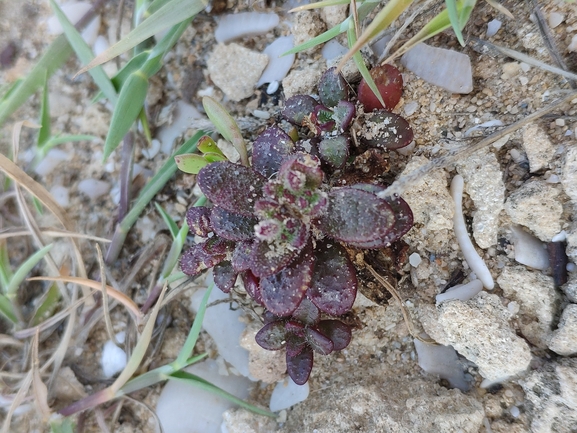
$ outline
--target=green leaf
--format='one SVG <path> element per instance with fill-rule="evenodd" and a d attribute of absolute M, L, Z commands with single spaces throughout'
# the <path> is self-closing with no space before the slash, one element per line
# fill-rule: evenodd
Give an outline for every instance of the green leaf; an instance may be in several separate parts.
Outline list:
<path fill-rule="evenodd" d="M 50 317 L 56 308 L 60 299 L 60 292 L 56 284 L 52 284 L 48 290 L 45 296 L 43 301 L 37 309 L 32 319 L 33 327 L 41 323 L 49 317 Z"/>
<path fill-rule="evenodd" d="M 219 153 L 212 152 L 208 152 L 203 155 L 205 160 L 209 162 L 209 163 L 223 161 L 227 161 L 228 159 L 223 154 Z"/>
<path fill-rule="evenodd" d="M 179 170 L 189 174 L 198 174 L 200 170 L 204 167 L 210 163 L 203 156 L 196 154 L 185 154 L 183 155 L 175 156 L 174 159 L 177 166 Z"/>
<path fill-rule="evenodd" d="M 4 99 L 0 104 L 0 125 L 32 95 L 45 81 L 46 77 L 51 77 L 55 71 L 60 68 L 72 53 L 72 49 L 69 44 L 64 35 L 59 35 L 50 45 L 25 79 L 15 88 L 11 90 L 9 96 Z"/>
<path fill-rule="evenodd" d="M 324 0 L 322 1 L 314 2 L 291 9 L 289 12 L 297 12 L 305 10 L 308 10 L 338 5 L 350 4 L 350 0 Z"/>
<path fill-rule="evenodd" d="M 54 244 L 49 244 L 39 250 L 31 256 L 17 269 L 9 283 L 8 288 L 7 286 L 6 294 L 9 299 L 14 298 L 17 294 L 18 288 L 27 275 L 44 257 L 52 248 Z"/>
<path fill-rule="evenodd" d="M 12 278 L 12 271 L 11 271 L 9 258 L 6 240 L 2 239 L 0 242 L 0 288 L 2 293 L 6 293 L 8 286 L 9 282 Z"/>
<path fill-rule="evenodd" d="M 98 56 L 78 73 L 82 73 L 96 66 L 106 62 L 112 59 L 137 45 L 148 38 L 166 29 L 182 22 L 194 16 L 203 10 L 208 4 L 202 0 L 173 0 L 164 5 L 129 33 L 128 35 Z"/>
<path fill-rule="evenodd" d="M 212 98 L 205 96 L 202 101 L 205 112 L 219 133 L 227 140 L 232 143 L 235 148 L 240 155 L 241 161 L 243 165 L 247 166 L 249 165 L 247 149 L 241 132 L 237 124 L 224 107 Z"/>
<path fill-rule="evenodd" d="M 202 137 L 201 138 L 198 143 L 198 150 L 204 154 L 210 152 L 214 153 L 218 153 L 224 156 L 222 152 L 218 147 L 216 143 L 210 136 L 206 135 Z"/>
<path fill-rule="evenodd" d="M 276 418 L 276 414 L 248 403 L 214 385 L 198 376 L 184 371 L 180 371 L 171 374 L 168 379 L 178 380 L 209 392 L 226 399 L 254 413 L 272 418 Z"/>
<path fill-rule="evenodd" d="M 119 97 L 112 116 L 110 126 L 104 146 L 104 151 L 103 160 L 106 160 L 119 144 L 137 118 L 144 104 L 146 98 L 148 87 L 148 78 L 141 71 L 136 71 L 130 75 L 120 91 Z"/>
<path fill-rule="evenodd" d="M 93 54 L 91 49 L 84 40 L 80 33 L 68 19 L 54 0 L 50 0 L 51 7 L 54 11 L 56 16 L 59 21 L 70 44 L 78 57 L 83 64 L 90 62 L 93 58 Z M 112 104 L 116 104 L 117 98 L 117 94 L 115 89 L 108 76 L 100 66 L 91 70 L 90 74 L 99 88 Z"/>
<path fill-rule="evenodd" d="M 178 234 L 179 229 L 177 225 L 170 215 L 166 212 L 162 206 L 156 202 L 155 201 L 155 206 L 157 210 L 160 214 L 163 220 L 168 227 L 170 232 L 173 239 L 175 239 Z"/>
<path fill-rule="evenodd" d="M 57 418 L 53 416 L 50 421 L 50 428 L 51 433 L 74 433 L 75 429 L 75 426 L 73 422 L 70 418 Z"/>
<path fill-rule="evenodd" d="M 48 85 L 48 77 L 46 72 L 44 81 L 42 97 L 41 105 L 40 122 L 40 128 L 38 133 L 37 142 L 37 147 L 42 147 L 46 141 L 50 138 L 51 132 L 50 115 L 49 108 Z"/>
<path fill-rule="evenodd" d="M 0 294 L 0 314 L 10 321 L 14 324 L 18 324 L 18 320 L 16 315 L 12 304 L 8 299 L 6 296 Z"/>
<path fill-rule="evenodd" d="M 465 46 L 461 30 L 461 26 L 459 14 L 457 10 L 456 0 L 445 0 L 446 6 L 448 13 L 450 21 L 456 36 L 461 46 Z"/>

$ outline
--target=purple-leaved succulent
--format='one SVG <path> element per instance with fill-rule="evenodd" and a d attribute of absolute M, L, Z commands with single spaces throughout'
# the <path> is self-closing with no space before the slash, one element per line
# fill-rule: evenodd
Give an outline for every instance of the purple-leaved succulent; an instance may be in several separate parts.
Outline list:
<path fill-rule="evenodd" d="M 357 274 L 346 248 L 376 249 L 390 246 L 411 228 L 413 220 L 410 208 L 401 197 L 381 199 L 377 194 L 385 189 L 384 185 L 368 183 L 346 185 L 333 179 L 346 172 L 358 150 L 353 147 L 350 130 L 357 112 L 356 103 L 349 101 L 349 86 L 340 75 L 329 69 L 323 76 L 319 85 L 320 102 L 308 95 L 296 95 L 287 100 L 282 115 L 305 136 L 293 142 L 294 131 L 285 132 L 280 126 L 270 126 L 253 142 L 252 165 L 248 167 L 224 161 L 210 163 L 200 170 L 197 179 L 198 185 L 213 207 L 192 207 L 185 218 L 192 233 L 206 239 L 184 253 L 180 261 L 183 272 L 193 277 L 212 267 L 215 285 L 227 294 L 233 288 L 239 275 L 249 296 L 265 308 L 264 326 L 256 336 L 257 343 L 268 350 L 286 349 L 288 373 L 295 383 L 302 384 L 308 380 L 312 368 L 314 351 L 324 355 L 346 348 L 351 338 L 351 327 L 334 318 L 344 315 L 352 308 L 357 292 Z M 357 122 L 370 124 L 370 130 L 377 132 L 361 137 L 361 146 L 390 151 L 409 144 L 413 135 L 409 124 L 396 114 L 381 110 L 364 117 L 357 116 Z"/>

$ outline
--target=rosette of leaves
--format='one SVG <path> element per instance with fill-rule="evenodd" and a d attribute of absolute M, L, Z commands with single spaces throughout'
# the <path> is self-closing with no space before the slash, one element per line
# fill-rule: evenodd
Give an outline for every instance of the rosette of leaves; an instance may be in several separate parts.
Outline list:
<path fill-rule="evenodd" d="M 376 195 L 385 188 L 377 185 L 361 184 L 332 188 L 330 178 L 336 169 L 345 170 L 350 155 L 350 142 L 348 131 L 355 114 L 355 104 L 348 100 L 348 86 L 340 75 L 327 71 L 319 85 L 320 103 L 311 97 L 301 95 L 288 100 L 283 116 L 309 133 L 309 137 L 294 140 L 279 126 L 268 127 L 253 143 L 252 166 L 244 166 L 225 161 L 212 162 L 200 169 L 197 179 L 198 185 L 213 207 L 192 207 L 187 214 L 187 222 L 192 233 L 205 239 L 184 253 L 180 261 L 183 272 L 194 277 L 212 267 L 215 284 L 225 292 L 229 292 L 240 277 L 248 294 L 259 304 L 265 307 L 268 318 L 256 341 L 262 346 L 273 351 L 286 347 L 288 371 L 295 383 L 306 383 L 312 367 L 313 351 L 325 354 L 345 348 L 350 340 L 350 328 L 340 321 L 320 317 L 341 316 L 351 309 L 357 293 L 357 278 L 355 269 L 344 246 L 360 248 L 382 248 L 396 241 L 412 227 L 412 214 L 408 205 L 400 198 L 380 198 Z"/>

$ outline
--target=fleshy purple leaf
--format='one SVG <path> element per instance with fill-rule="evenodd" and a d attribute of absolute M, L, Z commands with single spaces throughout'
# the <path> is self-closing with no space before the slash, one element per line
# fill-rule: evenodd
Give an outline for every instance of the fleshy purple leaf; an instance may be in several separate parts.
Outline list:
<path fill-rule="evenodd" d="M 236 272 L 240 272 L 245 271 L 249 269 L 251 264 L 250 258 L 253 248 L 253 242 L 237 242 L 233 251 L 231 261 L 233 267 Z"/>
<path fill-rule="evenodd" d="M 354 246 L 382 238 L 386 235 L 393 225 L 395 220 L 393 211 L 388 203 L 369 192 L 350 187 L 334 188 L 328 194 L 329 202 L 327 211 L 314 222 L 320 230 L 329 236 Z"/>
<path fill-rule="evenodd" d="M 333 107 L 337 105 L 340 100 L 348 100 L 348 86 L 345 80 L 341 74 L 336 72 L 336 67 L 332 67 L 325 72 L 321 77 L 318 87 L 319 96 L 322 103 L 328 107 Z"/>
<path fill-rule="evenodd" d="M 256 342 L 265 349 L 270 350 L 281 350 L 286 344 L 287 334 L 284 323 L 280 321 L 273 321 L 273 322 L 266 324 L 263 328 L 259 330 L 255 337 Z"/>
<path fill-rule="evenodd" d="M 362 141 L 369 146 L 374 147 L 378 147 L 393 150 L 408 146 L 413 140 L 413 131 L 407 120 L 396 114 L 381 110 L 368 116 L 366 119 L 360 134 Z"/>
<path fill-rule="evenodd" d="M 295 95 L 286 100 L 285 107 L 282 111 L 282 116 L 291 123 L 298 126 L 302 126 L 305 117 L 310 115 L 318 103 L 315 99 L 307 95 Z"/>
<path fill-rule="evenodd" d="M 264 177 L 251 168 L 231 163 L 226 161 L 209 164 L 200 171 L 197 178 L 197 182 L 200 188 L 207 198 L 212 201 L 215 205 L 232 212 L 251 217 L 254 213 L 254 205 L 257 200 L 262 197 L 262 189 L 266 181 Z"/>
<path fill-rule="evenodd" d="M 264 305 L 259 285 L 259 279 L 249 270 L 248 270 L 240 274 L 246 291 L 249 296 L 256 302 L 260 305 L 264 306 Z"/>
<path fill-rule="evenodd" d="M 324 335 L 319 331 L 312 328 L 306 328 L 307 336 L 307 341 L 310 346 L 317 352 L 323 355 L 327 355 L 331 353 L 334 349 L 334 345 L 332 341 L 328 337 Z"/>
<path fill-rule="evenodd" d="M 298 191 L 304 189 L 314 189 L 321 185 L 324 178 L 324 174 L 320 167 L 320 162 L 318 158 L 312 155 L 304 153 L 299 153 L 290 156 L 284 160 L 279 170 L 279 177 L 283 182 L 284 186 L 292 191 Z M 293 178 L 297 176 L 296 173 L 302 173 L 304 179 L 301 185 L 297 185 Z"/>
<path fill-rule="evenodd" d="M 289 315 L 295 311 L 303 299 L 310 285 L 314 263 L 314 259 L 312 255 L 312 248 L 307 248 L 289 265 L 275 274 L 261 279 L 260 286 L 262 297 L 265 305 L 268 310 L 280 317 Z"/>
<path fill-rule="evenodd" d="M 333 343 L 333 350 L 336 351 L 341 350 L 348 346 L 350 342 L 351 338 L 351 330 L 349 326 L 342 322 L 338 320 L 323 320 L 317 325 L 317 330 L 330 339 Z"/>
<path fill-rule="evenodd" d="M 186 218 L 187 224 L 191 232 L 196 235 L 202 237 L 207 237 L 210 232 L 212 232 L 211 220 L 210 219 L 211 209 L 206 207 L 193 207 L 189 208 L 186 214 Z"/>
<path fill-rule="evenodd" d="M 301 302 L 296 310 L 293 312 L 291 317 L 295 320 L 310 326 L 316 324 L 320 319 L 320 310 L 309 299 L 305 297 Z"/>
<path fill-rule="evenodd" d="M 214 266 L 213 271 L 213 275 L 215 284 L 219 289 L 225 293 L 229 293 L 236 281 L 238 273 L 234 270 L 230 261 L 223 261 Z"/>
<path fill-rule="evenodd" d="M 350 140 L 348 136 L 344 135 L 338 135 L 334 136 L 328 136 L 322 139 L 319 145 L 319 151 L 321 159 L 332 167 L 335 168 L 341 168 L 346 162 L 349 155 Z"/>
<path fill-rule="evenodd" d="M 285 327 L 286 331 L 293 335 L 302 339 L 304 339 L 306 335 L 306 331 L 305 326 L 301 323 L 292 320 L 285 323 Z"/>
<path fill-rule="evenodd" d="M 302 385 L 307 382 L 313 367 L 313 352 L 311 348 L 305 347 L 297 356 L 290 356 L 288 352 L 286 357 L 287 367 L 287 371 L 292 380 L 298 385 Z"/>
<path fill-rule="evenodd" d="M 219 239 L 212 238 L 203 243 L 194 245 L 183 254 L 180 261 L 180 265 L 183 272 L 187 275 L 194 277 L 198 275 L 203 271 L 216 265 L 226 258 L 228 245 Z"/>
<path fill-rule="evenodd" d="M 307 297 L 322 311 L 331 315 L 336 316 L 344 314 L 351 309 L 355 299 L 357 290 L 357 279 L 355 269 L 348 257 L 345 251 L 338 243 L 334 242 L 330 243 L 325 241 L 317 243 L 315 266 L 313 270 L 313 275 L 310 288 L 307 293 Z"/>
<path fill-rule="evenodd" d="M 340 131 L 344 131 L 348 129 L 354 117 L 356 110 L 356 108 L 354 104 L 348 101 L 339 101 L 338 105 L 333 109 L 333 118 L 337 123 L 337 127 Z"/>
<path fill-rule="evenodd" d="M 323 105 L 317 105 L 313 111 L 310 117 L 310 123 L 309 127 L 314 134 L 319 135 L 323 132 L 330 132 L 334 130 L 336 126 L 336 122 L 333 118 L 333 111 Z"/>
<path fill-rule="evenodd" d="M 290 334 L 287 334 L 286 351 L 286 356 L 296 356 L 301 353 L 306 346 L 306 342 L 303 337 L 298 337 Z"/>
<path fill-rule="evenodd" d="M 268 178 L 274 174 L 279 170 L 282 160 L 294 151 L 294 144 L 290 137 L 281 129 L 276 125 L 267 129 L 257 137 L 253 144 L 252 164 L 254 169 L 261 174 Z"/>
<path fill-rule="evenodd" d="M 258 223 L 257 219 L 244 216 L 237 213 L 231 212 L 225 209 L 215 206 L 212 210 L 210 220 L 215 233 L 221 237 L 233 241 L 246 241 L 254 238 L 254 226 Z"/>

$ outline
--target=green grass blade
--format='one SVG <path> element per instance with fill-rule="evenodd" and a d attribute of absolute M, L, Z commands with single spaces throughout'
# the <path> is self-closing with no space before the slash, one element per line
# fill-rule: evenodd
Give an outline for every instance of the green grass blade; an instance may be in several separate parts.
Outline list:
<path fill-rule="evenodd" d="M 168 227 L 169 230 L 173 239 L 173 240 L 177 237 L 179 230 L 177 225 L 174 220 L 170 216 L 161 205 L 156 202 L 155 201 L 155 206 L 157 210 L 160 214 L 163 220 Z"/>
<path fill-rule="evenodd" d="M 58 304 L 60 297 L 60 292 L 57 284 L 52 284 L 48 290 L 45 297 L 43 302 L 39 306 L 34 314 L 32 321 L 33 327 L 41 323 L 52 315 Z"/>
<path fill-rule="evenodd" d="M 57 70 L 62 66 L 72 53 L 72 49 L 69 44 L 64 35 L 59 35 L 50 45 L 28 75 L 15 89 L 11 90 L 9 96 L 0 103 L 0 125 L 2 125 L 8 117 L 24 103 L 42 85 L 47 75 L 48 79 Z"/>
<path fill-rule="evenodd" d="M 12 83 L 3 85 L 0 91 L 4 92 L 0 99 L 0 103 L 9 98 L 9 97 L 20 85 L 24 80 L 23 78 L 18 78 L 17 80 Z"/>
<path fill-rule="evenodd" d="M 50 429 L 51 433 L 74 433 L 75 430 L 75 426 L 72 420 L 68 418 L 57 418 L 53 416 L 50 421 Z"/>
<path fill-rule="evenodd" d="M 144 104 L 146 98 L 148 87 L 148 77 L 138 70 L 130 75 L 120 92 L 119 97 L 112 116 L 111 122 L 104 146 L 103 157 L 105 161 L 117 147 L 137 118 Z"/>
<path fill-rule="evenodd" d="M 195 318 L 186 340 L 176 359 L 172 364 L 177 371 L 186 366 L 189 358 L 191 356 L 201 330 L 204 317 L 208 303 L 208 300 L 215 284 L 211 284 L 207 289 L 202 299 Z"/>
<path fill-rule="evenodd" d="M 10 321 L 14 324 L 18 324 L 18 320 L 13 308 L 13 306 L 6 296 L 0 294 L 0 314 Z"/>
<path fill-rule="evenodd" d="M 242 164 L 246 166 L 249 165 L 247 149 L 240 129 L 235 121 L 221 104 L 212 98 L 205 96 L 202 101 L 206 114 L 214 125 L 216 129 L 227 141 L 231 142 L 239 154 Z"/>
<path fill-rule="evenodd" d="M 269 417 L 276 418 L 276 414 L 248 403 L 212 384 L 196 375 L 182 371 L 173 373 L 169 377 L 169 379 L 183 382 L 212 393 L 218 396 L 226 399 L 254 413 Z"/>
<path fill-rule="evenodd" d="M 90 62 L 94 57 L 91 49 L 84 40 L 80 33 L 68 19 L 54 0 L 50 0 L 51 7 L 60 23 L 69 42 L 82 64 Z M 117 94 L 115 89 L 108 76 L 101 67 L 96 67 L 90 70 L 90 74 L 99 88 L 112 104 L 116 104 L 117 98 Z"/>
<path fill-rule="evenodd" d="M 369 71 L 364 62 L 361 52 L 357 51 L 353 56 L 353 59 L 359 71 L 373 93 L 377 98 L 383 107 L 386 106 L 379 91 Z M 349 47 L 353 47 L 356 41 L 356 36 L 355 32 L 354 23 L 351 22 L 349 29 L 347 33 Z"/>
<path fill-rule="evenodd" d="M 7 290 L 9 282 L 12 278 L 13 274 L 11 270 L 6 240 L 2 239 L 4 240 L 0 240 L 0 287 L 1 291 L 5 294 Z"/>
<path fill-rule="evenodd" d="M 49 244 L 39 250 L 31 256 L 17 269 L 9 283 L 7 289 L 6 294 L 9 299 L 15 297 L 17 293 L 18 288 L 27 275 L 44 257 L 52 248 L 54 244 Z"/>
<path fill-rule="evenodd" d="M 350 4 L 350 0 L 324 0 L 322 1 L 314 2 L 291 9 L 289 12 L 296 12 L 326 7 L 338 5 Z"/>
<path fill-rule="evenodd" d="M 41 103 L 40 124 L 40 128 L 38 133 L 37 142 L 37 146 L 40 148 L 48 141 L 51 135 L 51 127 L 49 107 L 48 86 L 48 77 L 46 72 L 44 79 L 42 98 Z"/>
<path fill-rule="evenodd" d="M 149 4 L 145 11 L 143 15 L 143 19 L 147 19 L 148 18 L 166 4 L 172 1 L 173 0 L 154 0 L 153 2 Z"/>
<path fill-rule="evenodd" d="M 82 141 L 92 141 L 97 140 L 100 138 L 95 136 L 89 135 L 84 135 L 80 134 L 78 135 L 59 135 L 54 137 L 50 137 L 43 145 L 39 150 L 36 155 L 34 164 L 38 164 L 46 155 L 51 149 L 61 144 Z"/>
<path fill-rule="evenodd" d="M 182 22 L 194 16 L 200 12 L 206 7 L 207 3 L 202 0 L 174 0 L 164 5 L 147 19 L 129 33 L 128 35 L 98 56 L 78 73 L 82 73 L 96 66 L 106 62 L 134 47 L 148 38 L 166 29 Z"/>
<path fill-rule="evenodd" d="M 445 0 L 446 6 L 448 13 L 449 19 L 454 31 L 457 38 L 461 46 L 465 46 L 463 36 L 461 30 L 461 26 L 459 14 L 457 9 L 456 0 Z"/>

